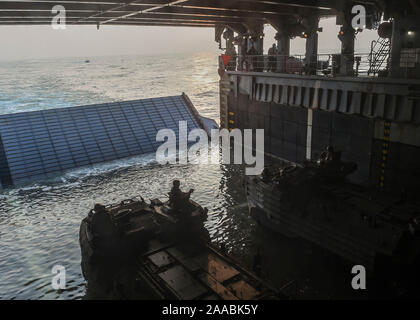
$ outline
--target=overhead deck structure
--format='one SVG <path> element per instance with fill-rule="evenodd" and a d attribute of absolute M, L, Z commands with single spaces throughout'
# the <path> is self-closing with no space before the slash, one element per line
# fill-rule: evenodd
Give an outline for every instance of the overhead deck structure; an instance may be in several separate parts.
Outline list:
<path fill-rule="evenodd" d="M 342 54 L 346 56 L 340 67 L 342 74 L 353 75 L 355 28 L 351 22 L 354 17 L 353 6 L 362 5 L 366 12 L 366 22 L 364 27 L 369 29 L 377 27 L 382 17 L 387 18 L 420 12 L 420 5 L 414 0 L 391 1 L 385 0 L 171 0 L 20 0 L 0 0 L 0 25 L 50 25 L 53 21 L 70 25 L 95 25 L 99 28 L 108 25 L 209 27 L 215 28 L 215 39 L 222 49 L 222 35 L 226 42 L 226 50 L 232 52 L 234 44 L 238 45 L 240 55 L 248 54 L 249 48 L 254 47 L 257 55 L 263 54 L 264 25 L 271 24 L 277 31 L 278 55 L 290 56 L 290 39 L 298 36 L 306 38 L 306 66 L 315 65 L 318 48 L 318 33 L 323 30 L 318 26 L 320 18 L 337 16 L 337 24 L 342 26 L 342 33 L 340 37 L 342 44 Z M 54 18 L 65 9 L 65 20 Z M 391 49 L 398 55 L 399 47 Z M 310 70 L 311 75 L 316 71 Z M 242 65 L 242 60 L 237 62 Z"/>
<path fill-rule="evenodd" d="M 99 28 L 105 25 L 213 27 L 216 33 L 215 37 L 222 47 L 221 40 L 222 34 L 226 41 L 226 48 L 230 51 L 236 43 L 239 48 L 238 55 L 245 55 L 250 47 L 255 47 L 257 54 L 263 54 L 264 24 L 270 24 L 277 30 L 278 54 L 288 56 L 290 53 L 290 38 L 298 36 L 306 38 L 306 64 L 313 66 L 318 49 L 318 32 L 322 31 L 318 26 L 319 18 L 337 16 L 337 24 L 342 26 L 343 33 L 340 38 L 342 45 L 342 53 L 349 57 L 342 64 L 341 73 L 353 75 L 354 35 L 354 28 L 351 23 L 354 13 L 351 9 L 356 5 L 363 5 L 366 11 L 366 28 L 376 28 L 383 15 L 385 19 L 392 17 L 420 12 L 420 5 L 414 0 L 391 1 L 385 0 L 171 0 L 23 0 L 0 0 L 0 25 L 48 25 L 55 21 L 60 23 L 64 21 L 52 19 L 65 9 L 65 21 L 66 25 L 95 25 Z"/>
<path fill-rule="evenodd" d="M 278 21 L 285 17 L 303 18 L 305 16 L 334 16 L 340 13 L 347 4 L 357 3 L 365 5 L 370 10 L 384 10 L 384 0 L 339 1 L 333 0 L 175 0 L 171 1 L 165 0 L 138 0 L 134 1 L 124 0 L 25 0 L 4 1 L 0 0 L 0 24 L 6 25 L 27 24 L 50 24 L 52 16 L 51 10 L 54 5 L 63 5 L 66 10 L 67 23 L 82 25 L 91 24 L 98 25 L 144 25 L 177 26 L 212 27 L 219 25 L 227 25 L 233 28 L 243 28 L 243 24 L 252 23 L 269 23 Z"/>

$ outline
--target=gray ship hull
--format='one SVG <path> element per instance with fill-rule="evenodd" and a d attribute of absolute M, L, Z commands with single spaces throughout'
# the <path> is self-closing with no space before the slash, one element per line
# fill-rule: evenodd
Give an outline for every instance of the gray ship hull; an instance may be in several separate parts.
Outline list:
<path fill-rule="evenodd" d="M 330 251 L 352 263 L 362 265 L 369 270 L 374 270 L 378 268 L 378 261 L 382 262 L 386 260 L 388 265 L 395 264 L 409 264 L 415 260 L 419 251 L 419 237 L 409 234 L 407 225 L 392 221 L 391 216 L 396 209 L 394 205 L 385 204 L 369 203 L 359 195 L 348 190 L 337 190 L 335 201 L 339 202 L 339 206 L 333 205 L 336 210 L 332 210 L 321 200 L 313 198 L 306 205 L 305 209 L 291 205 L 282 199 L 279 191 L 271 185 L 265 183 L 259 178 L 248 178 L 245 184 L 250 215 L 262 226 L 289 237 L 297 237 L 302 238 Z M 362 218 L 363 212 L 358 212 L 357 202 L 373 215 L 375 220 Z M 384 216 L 386 211 L 389 216 Z"/>

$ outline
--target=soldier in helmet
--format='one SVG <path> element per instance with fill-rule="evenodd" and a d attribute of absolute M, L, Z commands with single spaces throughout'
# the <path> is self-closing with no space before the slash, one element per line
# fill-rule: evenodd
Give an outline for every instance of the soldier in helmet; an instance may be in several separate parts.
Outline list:
<path fill-rule="evenodd" d="M 174 179 L 172 188 L 169 194 L 169 201 L 172 208 L 176 211 L 184 211 L 181 209 L 188 209 L 190 204 L 189 202 L 190 196 L 193 193 L 194 189 L 190 189 L 189 192 L 182 192 L 180 188 L 180 182 L 179 180 L 175 180 Z"/>

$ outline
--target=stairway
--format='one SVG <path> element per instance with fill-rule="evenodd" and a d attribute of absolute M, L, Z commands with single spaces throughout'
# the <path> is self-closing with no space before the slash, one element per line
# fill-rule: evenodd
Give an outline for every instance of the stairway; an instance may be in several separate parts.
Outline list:
<path fill-rule="evenodd" d="M 382 70 L 387 70 L 389 66 L 389 61 L 391 44 L 389 39 L 381 38 L 377 40 L 372 42 L 371 47 L 371 51 L 369 55 L 369 66 L 368 75 L 377 75 Z"/>

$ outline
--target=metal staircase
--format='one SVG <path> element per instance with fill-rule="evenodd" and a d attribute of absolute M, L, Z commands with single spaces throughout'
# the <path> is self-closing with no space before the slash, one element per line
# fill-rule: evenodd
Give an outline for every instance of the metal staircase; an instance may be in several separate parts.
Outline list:
<path fill-rule="evenodd" d="M 388 70 L 389 66 L 389 59 L 390 55 L 391 43 L 389 39 L 379 38 L 378 40 L 372 41 L 371 46 L 371 51 L 369 55 L 369 66 L 368 75 L 378 75 L 379 72 L 383 70 Z"/>

